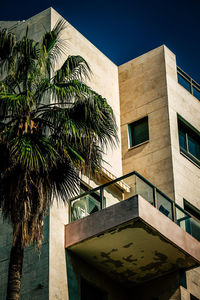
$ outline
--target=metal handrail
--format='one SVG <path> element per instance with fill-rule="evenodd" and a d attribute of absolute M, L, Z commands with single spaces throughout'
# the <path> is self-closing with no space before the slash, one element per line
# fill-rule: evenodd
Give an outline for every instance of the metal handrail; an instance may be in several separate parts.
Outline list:
<path fill-rule="evenodd" d="M 100 186 L 98 186 L 88 191 L 78 195 L 68 200 L 71 202 L 85 196 L 93 193 L 99 190 L 114 184 L 127 178 L 134 175 L 138 176 L 138 177 L 158 192 L 172 204 L 173 204 L 184 213 L 189 216 L 192 217 L 192 215 L 188 212 L 187 212 L 180 206 L 171 199 L 158 188 L 149 181 L 144 177 L 136 171 L 132 171 L 132 172 L 117 178 Z"/>
<path fill-rule="evenodd" d="M 133 175 L 135 175 L 139 177 L 139 178 L 145 182 L 150 186 L 153 188 L 156 188 L 157 191 L 171 202 L 175 202 L 172 200 L 160 190 L 154 185 L 140 174 L 136 171 L 133 171 L 127 174 L 117 178 L 102 185 L 92 189 L 80 195 L 78 195 L 70 199 L 69 198 L 69 202 L 73 201 L 81 197 L 85 196 L 94 192 L 95 192 L 101 188 L 103 188 L 103 189 L 108 186 L 117 183 L 119 181 L 121 181 Z"/>
<path fill-rule="evenodd" d="M 193 90 L 193 86 L 199 93 L 200 91 L 200 84 L 198 83 L 193 79 L 184 71 L 179 67 L 177 65 L 177 73 L 185 80 L 190 84 L 190 92 L 193 96 L 194 95 Z M 199 99 L 200 100 L 199 98 L 196 99 Z"/>
<path fill-rule="evenodd" d="M 180 223 L 185 220 L 189 218 L 193 219 L 193 216 L 183 208 L 176 203 L 166 195 L 154 185 L 136 171 L 127 174 L 113 180 L 95 188 L 90 190 L 71 199 L 70 200 L 70 204 L 69 208 L 70 214 L 70 221 L 71 219 L 71 202 L 80 198 L 84 197 L 84 196 L 92 194 L 98 191 L 99 191 L 99 200 L 101 209 L 105 208 L 104 207 L 103 202 L 104 204 L 103 198 L 104 200 L 104 188 L 105 188 L 118 182 L 124 180 L 124 179 L 129 177 L 135 175 L 135 178 L 139 178 L 149 186 L 152 188 L 153 192 L 153 205 L 151 201 L 150 203 L 156 208 L 159 209 L 157 203 L 157 193 L 158 193 L 164 197 L 171 205 L 171 210 L 170 208 L 171 215 L 170 219 L 178 225 L 180 226 Z M 185 216 L 178 219 L 177 216 L 177 208 L 180 212 L 184 213 Z M 189 232 L 187 229 L 184 230 L 191 234 L 191 227 Z M 136 180 L 134 184 L 138 184 L 136 182 Z M 144 199 L 147 200 L 148 202 L 148 199 Z"/>

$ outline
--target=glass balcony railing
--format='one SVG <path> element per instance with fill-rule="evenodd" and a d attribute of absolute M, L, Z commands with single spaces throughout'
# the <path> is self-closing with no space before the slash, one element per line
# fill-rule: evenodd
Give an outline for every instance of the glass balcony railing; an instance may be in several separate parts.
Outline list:
<path fill-rule="evenodd" d="M 200 241 L 200 223 L 194 219 L 191 215 L 173 201 L 157 188 L 142 176 L 138 173 L 134 171 L 134 172 L 128 174 L 95 188 L 84 193 L 70 200 L 70 222 L 80 219 L 96 212 L 109 206 L 117 203 L 120 201 L 128 199 L 136 195 L 140 195 L 147 201 L 156 208 L 167 217 L 169 218 L 184 230 Z"/>
<path fill-rule="evenodd" d="M 177 69 L 178 83 L 184 87 L 186 89 L 195 97 L 199 100 L 200 100 L 200 85 L 188 75 L 180 68 L 177 65 Z"/>

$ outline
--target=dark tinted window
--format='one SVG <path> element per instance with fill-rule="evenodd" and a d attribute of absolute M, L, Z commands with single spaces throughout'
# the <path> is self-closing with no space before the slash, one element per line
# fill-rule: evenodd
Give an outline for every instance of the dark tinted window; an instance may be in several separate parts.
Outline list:
<path fill-rule="evenodd" d="M 200 220 L 200 210 L 186 200 L 184 198 L 184 209 L 187 211 L 193 216 L 197 219 Z"/>
<path fill-rule="evenodd" d="M 198 132 L 194 129 L 194 130 L 183 121 L 179 119 L 178 122 L 178 126 L 179 140 L 180 150 L 186 154 L 189 158 L 193 160 L 199 164 L 200 162 L 200 136 Z"/>
<path fill-rule="evenodd" d="M 192 135 L 188 134 L 188 150 L 190 154 L 191 152 L 191 154 L 199 159 L 200 159 L 200 146 L 198 136 L 197 139 L 194 135 L 194 138 Z"/>
<path fill-rule="evenodd" d="M 184 199 L 184 209 L 192 215 L 192 218 L 188 219 L 188 223 L 187 221 L 186 226 L 188 226 L 189 231 L 196 239 L 200 241 L 200 210 Z"/>
<path fill-rule="evenodd" d="M 130 147 L 132 147 L 142 143 L 148 140 L 149 140 L 148 120 L 148 117 L 146 117 L 144 118 L 139 120 L 128 125 L 129 137 L 129 143 Z"/>

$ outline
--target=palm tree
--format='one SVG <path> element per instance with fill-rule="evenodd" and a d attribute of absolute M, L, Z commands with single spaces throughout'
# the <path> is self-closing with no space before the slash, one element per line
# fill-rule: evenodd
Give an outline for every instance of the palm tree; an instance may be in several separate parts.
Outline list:
<path fill-rule="evenodd" d="M 55 65 L 56 61 L 66 54 L 65 40 L 62 39 L 61 33 L 65 27 L 65 23 L 61 19 L 50 32 L 46 32 L 40 42 L 36 42 L 28 37 L 28 27 L 25 36 L 17 41 L 15 34 L 6 29 L 0 30 L 0 138 L 0 205 L 4 218 L 13 225 L 13 240 L 10 258 L 7 294 L 7 300 L 19 299 L 23 260 L 23 253 L 26 246 L 33 244 L 40 249 L 42 238 L 43 219 L 50 205 L 55 198 L 65 202 L 79 190 L 79 171 L 81 170 L 89 174 L 100 168 L 103 153 L 109 144 L 114 145 L 116 141 L 116 124 L 112 109 L 104 98 L 88 87 L 85 82 L 89 77 L 91 71 L 86 61 L 80 56 L 68 56 L 65 60 L 60 69 L 56 70 Z"/>

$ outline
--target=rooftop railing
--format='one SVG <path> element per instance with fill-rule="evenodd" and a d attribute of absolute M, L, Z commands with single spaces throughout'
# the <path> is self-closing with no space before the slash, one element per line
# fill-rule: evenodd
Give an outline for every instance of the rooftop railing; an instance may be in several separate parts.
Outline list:
<path fill-rule="evenodd" d="M 186 89 L 194 96 L 199 100 L 200 100 L 200 84 L 199 84 L 194 80 L 180 68 L 177 66 L 178 83 L 180 84 Z"/>
<path fill-rule="evenodd" d="M 200 241 L 200 223 L 193 218 L 191 214 L 190 214 L 172 200 L 141 175 L 135 171 L 128 174 L 118 178 L 100 186 L 86 192 L 70 200 L 70 221 L 72 222 L 87 216 L 109 206 L 117 203 L 120 201 L 128 199 L 136 195 L 140 195 L 147 201 L 152 205 L 157 208 L 160 212 L 170 219 L 187 232 Z"/>

